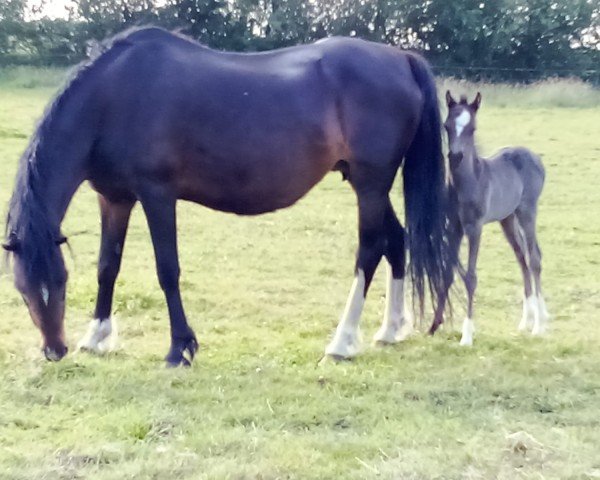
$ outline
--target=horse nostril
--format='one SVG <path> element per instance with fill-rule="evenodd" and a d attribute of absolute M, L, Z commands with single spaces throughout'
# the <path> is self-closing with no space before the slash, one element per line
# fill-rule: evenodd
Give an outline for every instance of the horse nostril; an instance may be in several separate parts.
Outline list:
<path fill-rule="evenodd" d="M 47 360 L 52 361 L 58 361 L 62 359 L 66 355 L 68 351 L 68 347 L 63 345 L 56 348 L 52 348 L 48 346 L 44 347 L 43 351 L 45 356 Z"/>

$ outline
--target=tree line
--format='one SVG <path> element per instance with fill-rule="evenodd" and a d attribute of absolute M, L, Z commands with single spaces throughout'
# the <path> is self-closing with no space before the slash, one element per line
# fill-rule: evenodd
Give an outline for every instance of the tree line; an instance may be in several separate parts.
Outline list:
<path fill-rule="evenodd" d="M 3 0 L 0 4 L 0 65 L 15 64 L 68 65 L 83 59 L 94 43 L 130 27 L 151 24 L 179 30 L 214 48 L 241 51 L 257 51 L 309 42 L 332 35 L 354 36 L 422 51 L 439 73 L 463 78 L 517 81 L 529 81 L 550 76 L 576 76 L 600 84 L 600 7 L 596 0 L 270 0 L 80 0 L 60 19 L 39 18 L 27 5 L 27 0 Z"/>

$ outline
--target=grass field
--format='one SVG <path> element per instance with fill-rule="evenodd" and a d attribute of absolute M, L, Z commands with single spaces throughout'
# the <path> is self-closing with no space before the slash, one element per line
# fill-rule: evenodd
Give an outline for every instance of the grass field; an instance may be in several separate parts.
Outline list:
<path fill-rule="evenodd" d="M 0 479 L 309 479 L 600 478 L 600 188 L 600 93 L 567 83 L 551 87 L 553 94 L 539 95 L 540 86 L 525 89 L 485 86 L 478 136 L 483 155 L 507 144 L 523 144 L 542 154 L 548 173 L 539 216 L 539 235 L 544 257 L 543 279 L 552 320 L 550 333 L 543 340 L 515 331 L 521 312 L 521 283 L 517 265 L 497 226 L 485 229 L 480 261 L 475 344 L 470 350 L 457 346 L 464 301 L 455 300 L 457 321 L 432 339 L 419 332 L 402 344 L 382 350 L 369 345 L 383 314 L 384 268 L 378 272 L 363 315 L 364 353 L 352 362 L 316 365 L 336 324 L 352 280 L 356 232 L 355 199 L 348 185 L 333 173 L 294 208 L 255 218 L 240 218 L 182 202 L 178 209 L 183 298 L 202 348 L 192 369 L 165 370 L 162 359 L 168 346 L 168 317 L 156 276 L 149 235 L 140 208 L 134 212 L 114 301 L 121 339 L 119 350 L 104 357 L 73 353 L 56 365 L 42 360 L 38 335 L 8 274 L 0 278 Z M 18 158 L 60 75 L 53 71 L 24 71 L 0 73 L 0 204 L 6 209 Z M 70 238 L 67 334 L 71 351 L 86 328 L 95 301 L 99 219 L 95 196 L 86 184 L 75 196 L 62 229 Z M 400 210 L 400 187 L 391 196 Z"/>

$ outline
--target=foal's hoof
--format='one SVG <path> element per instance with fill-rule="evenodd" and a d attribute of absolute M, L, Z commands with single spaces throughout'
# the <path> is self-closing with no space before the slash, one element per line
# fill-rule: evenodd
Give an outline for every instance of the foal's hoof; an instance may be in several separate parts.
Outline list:
<path fill-rule="evenodd" d="M 541 325 L 534 325 L 534 326 L 531 333 L 532 333 L 532 335 L 537 337 L 544 336 L 546 332 L 546 330 L 545 326 Z"/>
<path fill-rule="evenodd" d="M 176 339 L 172 341 L 171 349 L 165 359 L 168 368 L 172 368 L 180 366 L 188 367 L 190 366 L 199 347 L 196 337 L 185 339 Z"/>
<path fill-rule="evenodd" d="M 441 323 L 433 323 L 428 331 L 428 335 L 433 336 L 441 325 Z"/>

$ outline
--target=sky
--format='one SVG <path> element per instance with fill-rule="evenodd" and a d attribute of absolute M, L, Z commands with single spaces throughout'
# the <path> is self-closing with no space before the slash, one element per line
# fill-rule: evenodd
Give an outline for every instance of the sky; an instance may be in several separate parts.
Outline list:
<path fill-rule="evenodd" d="M 65 7 L 74 5 L 74 1 L 70 0 L 47 0 L 43 3 L 42 0 L 28 0 L 27 3 L 29 8 L 39 7 L 40 4 L 44 4 L 41 14 L 30 17 L 35 18 L 47 16 L 47 17 L 55 19 L 56 18 L 66 18 L 68 15 Z"/>
<path fill-rule="evenodd" d="M 33 19 L 43 17 L 48 17 L 53 19 L 60 18 L 68 18 L 68 13 L 65 7 L 72 7 L 76 5 L 76 0 L 27 0 L 27 4 L 30 10 L 35 7 L 39 7 L 43 3 L 43 8 L 40 14 L 35 15 L 27 14 L 28 19 Z M 154 4 L 159 5 L 164 4 L 164 2 L 159 1 Z"/>

